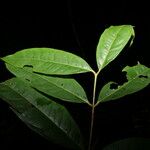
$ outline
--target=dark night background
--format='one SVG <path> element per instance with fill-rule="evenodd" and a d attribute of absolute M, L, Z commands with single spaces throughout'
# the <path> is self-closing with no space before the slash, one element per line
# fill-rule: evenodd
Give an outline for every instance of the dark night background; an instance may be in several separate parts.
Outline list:
<path fill-rule="evenodd" d="M 103 1 L 82 3 L 78 1 L 66 1 L 50 1 L 49 4 L 43 3 L 35 4 L 33 5 L 21 3 L 14 7 L 10 4 L 2 5 L 0 7 L 0 57 L 13 53 L 22 49 L 34 47 L 49 47 L 68 51 L 78 55 L 85 59 L 96 70 L 95 54 L 96 48 L 100 35 L 105 29 L 111 25 L 115 25 L 130 24 L 135 26 L 135 32 L 136 36 L 133 44 L 131 48 L 126 47 L 116 60 L 110 64 L 107 68 L 103 70 L 98 83 L 98 89 L 100 89 L 104 84 L 111 80 L 121 83 L 126 80 L 121 71 L 126 65 L 135 65 L 137 61 L 150 67 L 149 52 L 150 28 L 149 17 L 150 10 L 146 7 L 147 5 L 137 4 L 134 6 L 129 2 L 121 1 L 118 6 L 114 3 L 112 4 L 106 1 L 105 5 Z M 135 136 L 136 137 L 150 137 L 150 101 L 149 103 L 150 92 L 149 94 L 150 86 L 141 91 L 132 95 L 120 99 L 113 102 L 110 102 L 103 104 L 96 109 L 96 113 L 95 132 L 98 136 L 97 141 L 97 146 L 99 149 L 105 145 L 119 139 Z M 49 147 L 50 150 L 52 146 L 60 149 L 59 145 L 55 145 L 41 137 L 26 127 L 12 112 L 7 104 L 0 100 L 0 145 L 5 147 L 5 149 L 12 148 L 20 149 L 20 144 L 25 148 L 37 148 L 42 147 L 43 149 Z M 90 112 L 86 106 L 77 104 L 73 105 L 64 103 L 76 121 L 78 123 L 86 138 L 88 137 Z M 93 82 L 93 77 L 89 74 L 82 74 L 75 77 L 83 86 L 89 96 L 91 97 Z M 0 80 L 1 82 L 8 79 L 13 76 L 5 69 L 4 63 L 0 62 Z"/>

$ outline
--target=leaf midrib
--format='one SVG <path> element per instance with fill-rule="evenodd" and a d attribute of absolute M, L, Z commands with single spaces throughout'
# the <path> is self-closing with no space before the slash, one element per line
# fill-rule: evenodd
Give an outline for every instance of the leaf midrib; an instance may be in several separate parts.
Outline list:
<path fill-rule="evenodd" d="M 80 69 L 83 70 L 89 71 L 93 72 L 92 68 L 90 67 L 86 61 L 84 63 L 88 66 L 86 68 L 83 66 L 84 67 L 78 66 L 69 65 L 65 63 L 56 62 L 48 60 L 48 61 L 43 59 L 39 59 L 31 58 L 32 59 L 24 58 L 10 58 L 16 60 L 16 59 L 21 60 L 25 60 L 30 61 L 28 60 L 38 61 L 42 61 L 43 62 L 57 64 L 67 66 Z M 4 60 L 5 62 L 5 59 L 3 59 Z M 83 61 L 84 61 L 84 60 L 83 59 Z M 7 62 L 8 61 L 6 61 L 6 62 Z M 24 65 L 25 65 L 25 64 L 24 63 Z M 90 68 L 87 68 L 88 67 Z"/>
<path fill-rule="evenodd" d="M 77 98 L 81 99 L 82 100 L 87 103 L 87 101 L 81 97 L 80 97 L 77 95 L 68 90 L 61 87 L 62 86 L 57 86 L 57 84 L 50 82 L 49 81 L 48 79 L 42 78 L 43 79 L 54 85 L 57 87 L 59 87 L 59 88 L 64 90 L 65 91 L 66 91 L 71 94 Z M 37 76 L 38 76 L 38 75 L 37 74 Z"/>
<path fill-rule="evenodd" d="M 121 27 L 120 28 L 116 34 L 116 36 L 115 36 L 113 41 L 111 45 L 109 46 L 108 51 L 108 52 L 103 63 L 99 69 L 100 70 L 103 68 L 106 61 L 109 55 L 109 53 L 111 49 L 114 44 L 114 42 L 115 42 L 120 31 L 122 30 L 123 26 Z M 107 65 L 107 64 L 106 63 L 106 65 Z"/>
<path fill-rule="evenodd" d="M 87 101 L 81 97 L 80 97 L 77 95 L 66 89 L 62 88 L 62 86 L 58 86 L 58 85 L 54 83 L 49 81 L 49 80 L 44 78 L 38 75 L 36 75 L 39 79 L 41 77 L 41 78 L 49 83 L 54 85 L 59 88 L 64 90 L 65 91 L 66 91 L 71 94 L 77 98 L 81 99 L 82 100 L 87 103 Z M 27 70 L 27 72 L 28 72 L 28 71 Z M 29 71 L 29 73 L 30 73 L 30 72 Z"/>
<path fill-rule="evenodd" d="M 51 82 L 47 79 L 41 76 L 36 74 L 35 72 L 35 74 L 30 72 L 31 71 L 28 71 L 25 69 L 18 67 L 17 67 L 13 65 L 14 67 L 18 69 L 22 69 L 26 72 L 32 75 L 33 74 L 39 78 L 41 78 L 49 83 L 54 85 L 59 88 L 62 89 L 67 92 L 71 94 L 77 98 L 78 98 L 87 103 L 88 103 L 86 100 L 81 97 L 80 97 L 77 95 L 68 90 L 63 88 L 60 86 L 59 86 L 56 84 L 52 82 Z M 10 63 L 9 65 L 11 65 Z M 36 89 L 37 89 L 37 88 L 36 87 Z"/>

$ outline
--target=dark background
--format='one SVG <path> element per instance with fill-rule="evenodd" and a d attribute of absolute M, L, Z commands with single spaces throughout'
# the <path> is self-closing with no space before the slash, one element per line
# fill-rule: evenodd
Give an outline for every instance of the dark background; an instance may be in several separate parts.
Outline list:
<path fill-rule="evenodd" d="M 22 49 L 34 47 L 49 47 L 68 51 L 78 55 L 85 59 L 95 70 L 97 69 L 95 59 L 96 46 L 98 42 L 100 35 L 105 29 L 111 25 L 115 25 L 130 24 L 134 26 L 136 38 L 131 48 L 126 47 L 116 60 L 110 64 L 107 68 L 103 70 L 98 83 L 98 89 L 100 89 L 104 84 L 111 80 L 121 83 L 126 80 L 121 71 L 126 65 L 136 65 L 138 60 L 143 64 L 149 66 L 149 43 L 150 39 L 149 16 L 150 11 L 146 3 L 140 3 L 136 2 L 136 5 L 132 2 L 123 1 L 111 3 L 107 1 L 97 1 L 99 2 L 88 1 L 83 2 L 64 0 L 66 1 L 50 1 L 49 4 L 36 2 L 35 4 L 17 3 L 17 6 L 10 4 L 0 4 L 0 57 L 13 53 Z M 97 147 L 101 148 L 105 145 L 119 139 L 135 136 L 145 137 L 149 137 L 150 133 L 150 110 L 149 95 L 150 86 L 141 91 L 132 95 L 120 99 L 113 102 L 110 102 L 103 104 L 96 109 L 95 135 Z M 51 142 L 47 141 L 29 129 L 13 114 L 6 103 L 0 100 L 0 144 L 6 148 L 14 148 L 19 149 L 21 145 L 27 148 L 43 148 L 55 146 L 57 148 L 61 148 L 57 145 L 53 145 Z M 71 104 L 65 104 L 64 103 L 79 125 L 87 140 L 88 138 L 90 116 L 90 112 L 86 106 L 77 104 L 72 106 Z M 76 75 L 77 80 L 82 84 L 88 95 L 91 99 L 92 95 L 93 77 L 89 74 Z M 6 69 L 3 63 L 0 61 L 0 81 L 6 80 L 12 76 Z"/>

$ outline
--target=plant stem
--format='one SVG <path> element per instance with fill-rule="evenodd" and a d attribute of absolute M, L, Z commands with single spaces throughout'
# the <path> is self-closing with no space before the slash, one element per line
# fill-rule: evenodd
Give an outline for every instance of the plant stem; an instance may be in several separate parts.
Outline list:
<path fill-rule="evenodd" d="M 94 73 L 94 80 L 93 93 L 92 107 L 91 117 L 91 121 L 90 132 L 89 141 L 88 150 L 92 150 L 92 143 L 93 131 L 94 119 L 95 105 L 95 97 L 96 89 L 97 79 L 98 73 Z"/>

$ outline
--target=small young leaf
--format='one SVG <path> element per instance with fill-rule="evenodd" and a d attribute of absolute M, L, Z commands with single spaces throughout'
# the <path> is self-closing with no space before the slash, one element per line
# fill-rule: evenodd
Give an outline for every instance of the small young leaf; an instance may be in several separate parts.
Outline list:
<path fill-rule="evenodd" d="M 112 61 L 116 58 L 128 42 L 133 35 L 134 37 L 134 31 L 132 26 L 130 25 L 123 25 L 119 26 L 112 26 L 105 30 L 101 36 L 100 39 L 99 43 L 98 43 L 96 55 L 97 63 L 99 70 L 99 71 L 109 64 Z M 131 42 L 132 44 L 132 41 Z"/>
<path fill-rule="evenodd" d="M 82 140 L 82 138 L 79 129 L 67 110 L 66 109 L 66 108 L 48 99 L 44 96 L 37 92 L 37 91 L 30 87 L 28 83 L 18 78 L 14 78 L 1 83 L 0 84 L 0 97 L 10 105 L 21 119 L 29 126 L 37 132 L 47 138 L 58 144 L 75 149 L 83 149 Z"/>
<path fill-rule="evenodd" d="M 35 73 L 32 70 L 32 68 L 28 67 L 21 68 L 10 65 L 6 63 L 6 68 L 16 76 L 23 79 L 28 80 L 31 85 L 31 86 L 44 93 L 49 95 L 60 99 L 66 101 L 77 103 L 88 103 L 88 101 L 85 93 L 84 90 L 78 82 L 74 79 L 68 78 L 64 78 L 52 76 L 47 76 Z"/>
<path fill-rule="evenodd" d="M 117 99 L 129 94 L 131 94 L 138 91 L 142 89 L 148 85 L 150 84 L 150 68 L 147 67 L 143 65 L 139 64 L 135 65 L 137 66 L 130 67 L 128 66 L 123 69 L 123 71 L 127 72 L 127 76 L 128 82 L 126 82 L 122 85 L 121 85 L 114 89 L 112 89 L 109 87 L 113 84 L 117 84 L 113 82 L 111 82 L 107 83 L 102 89 L 100 92 L 98 100 L 98 104 L 100 102 L 104 102 Z"/>
<path fill-rule="evenodd" d="M 64 51 L 48 48 L 29 48 L 31 49 L 26 49 L 15 53 L 15 54 L 7 56 L 1 59 L 9 64 L 17 66 L 22 68 L 26 66 L 30 66 L 33 67 L 33 71 L 40 73 L 47 74 L 54 74 L 61 75 L 74 74 L 88 72 L 93 72 L 93 71 L 86 61 L 81 58 L 80 57 L 70 53 Z"/>

